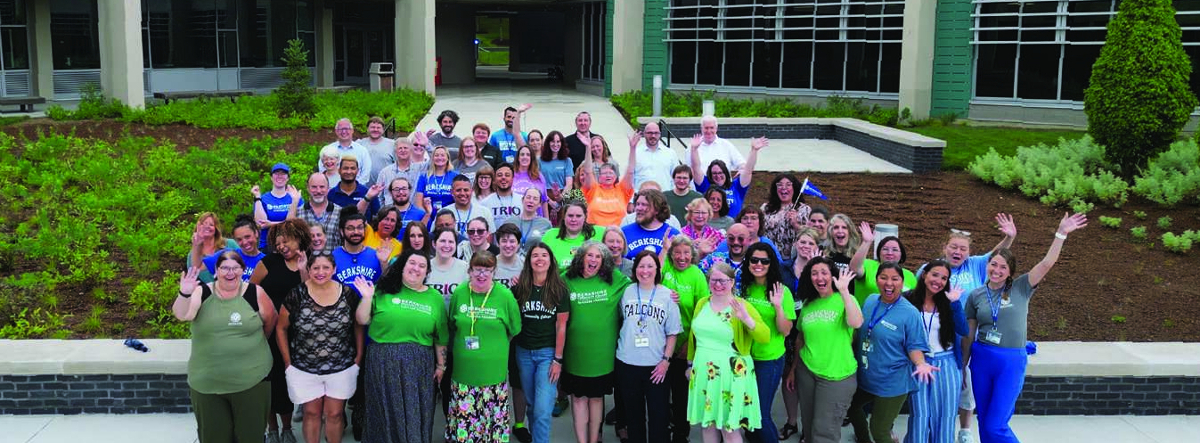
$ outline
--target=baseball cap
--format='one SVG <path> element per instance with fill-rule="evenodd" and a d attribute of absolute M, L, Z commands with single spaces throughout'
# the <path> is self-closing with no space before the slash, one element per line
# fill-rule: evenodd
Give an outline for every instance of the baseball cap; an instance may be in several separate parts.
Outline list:
<path fill-rule="evenodd" d="M 290 168 L 286 163 L 280 162 L 281 163 L 276 163 L 272 168 L 271 172 L 273 173 L 277 171 L 281 170 L 289 174 L 290 174 Z"/>

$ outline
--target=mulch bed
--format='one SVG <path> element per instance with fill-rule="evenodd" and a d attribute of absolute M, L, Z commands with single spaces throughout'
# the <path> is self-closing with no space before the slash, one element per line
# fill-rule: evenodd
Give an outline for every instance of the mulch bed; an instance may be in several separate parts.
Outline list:
<path fill-rule="evenodd" d="M 1122 209 L 1099 208 L 1089 215 L 1090 226 L 1072 235 L 1055 266 L 1031 302 L 1030 339 L 1045 341 L 1200 341 L 1200 274 L 1193 270 L 1200 264 L 1200 244 L 1186 256 L 1164 251 L 1158 238 L 1164 231 L 1155 226 L 1157 218 L 1169 214 L 1174 221 L 1170 231 L 1200 230 L 1200 209 L 1193 204 L 1179 209 L 1165 210 L 1152 203 L 1134 198 Z M 999 211 L 1013 214 L 1019 233 L 1013 249 L 1017 256 L 1019 272 L 1025 272 L 1044 256 L 1064 209 L 1047 207 L 1018 193 L 982 183 L 963 171 L 921 174 L 807 174 L 831 199 L 822 203 L 836 213 L 845 213 L 858 221 L 898 224 L 908 253 L 907 268 L 915 269 L 922 263 L 939 255 L 951 227 L 973 232 L 975 254 L 986 252 L 1001 239 L 993 220 Z M 218 138 L 290 137 L 289 150 L 309 143 L 328 143 L 334 139 L 332 131 L 289 130 L 201 129 L 183 125 L 150 126 L 112 121 L 88 122 L 52 122 L 39 118 L 2 128 L 4 132 L 17 137 L 33 138 L 52 131 L 113 141 L 127 134 L 169 140 L 183 148 L 209 145 Z M 71 327 L 89 316 L 92 300 L 84 288 L 60 288 L 60 310 L 73 315 L 68 321 Z M 762 203 L 775 173 L 759 172 L 747 201 Z M 1111 229 L 1100 225 L 1099 215 L 1124 217 L 1122 229 Z M 1151 237 L 1143 243 L 1132 239 L 1129 227 L 1147 225 Z M 136 334 L 141 324 L 129 324 L 126 334 Z M 1145 220 L 1136 220 L 1133 214 L 1137 209 L 1148 214 Z M 121 307 L 108 307 L 113 316 Z"/>

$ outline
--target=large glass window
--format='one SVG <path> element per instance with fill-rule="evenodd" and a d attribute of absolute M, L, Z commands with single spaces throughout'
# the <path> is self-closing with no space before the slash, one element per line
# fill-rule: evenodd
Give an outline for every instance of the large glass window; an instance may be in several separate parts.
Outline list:
<path fill-rule="evenodd" d="M 27 15 L 26 2 L 22 0 L 0 0 L 0 70 L 10 70 L 29 69 L 29 45 L 27 27 Z"/>
<path fill-rule="evenodd" d="M 51 0 L 50 7 L 53 62 L 55 70 L 88 69 L 101 69 L 99 44 L 97 2 L 90 0 Z"/>
<path fill-rule="evenodd" d="M 282 66 L 280 59 L 288 40 L 298 37 L 307 42 L 310 51 L 309 64 L 315 66 L 315 57 L 312 53 L 314 8 L 311 1 L 261 0 L 176 0 L 172 1 L 143 1 L 143 47 L 145 66 L 157 69 L 178 68 L 257 67 Z"/>
<path fill-rule="evenodd" d="M 670 46 L 670 81 L 676 85 L 781 88 L 884 94 L 898 94 L 900 50 L 903 27 L 903 0 L 673 0 L 667 8 L 666 40 Z"/>
<path fill-rule="evenodd" d="M 1026 0 L 1022 2 L 993 0 L 973 0 L 975 6 L 973 43 L 975 50 L 975 97 L 987 99 L 1027 100 L 1070 103 L 1081 102 L 1090 79 L 1091 69 L 1099 55 L 1106 36 L 1106 25 L 1119 8 L 1119 0 Z M 1176 18 L 1183 30 L 1183 45 L 1193 64 L 1192 91 L 1200 94 L 1200 56 L 1200 0 L 1174 0 Z"/>

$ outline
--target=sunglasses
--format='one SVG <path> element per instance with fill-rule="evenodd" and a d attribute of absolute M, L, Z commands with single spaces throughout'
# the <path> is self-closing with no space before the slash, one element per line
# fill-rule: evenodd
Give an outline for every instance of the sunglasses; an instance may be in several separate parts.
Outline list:
<path fill-rule="evenodd" d="M 950 229 L 951 233 L 956 234 L 958 234 L 964 236 L 969 237 L 971 236 L 971 232 L 963 230 L 955 229 Z"/>
<path fill-rule="evenodd" d="M 488 232 L 487 231 L 486 229 L 468 229 L 467 232 L 470 235 L 482 235 Z"/>
<path fill-rule="evenodd" d="M 746 260 L 751 264 L 768 265 L 771 263 L 771 260 L 768 258 L 751 257 Z"/>

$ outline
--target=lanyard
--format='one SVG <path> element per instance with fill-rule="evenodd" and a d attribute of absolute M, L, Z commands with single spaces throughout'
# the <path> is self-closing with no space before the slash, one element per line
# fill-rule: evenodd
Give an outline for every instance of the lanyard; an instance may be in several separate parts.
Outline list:
<path fill-rule="evenodd" d="M 646 328 L 645 323 L 646 311 L 648 311 L 656 293 L 658 285 L 655 286 L 647 302 L 647 306 L 644 310 L 642 306 L 640 286 L 637 286 L 638 307 L 639 317 L 638 328 L 639 326 L 639 332 L 644 332 Z"/>
<path fill-rule="evenodd" d="M 475 336 L 475 327 L 477 320 L 477 312 L 473 303 L 473 299 L 474 291 L 468 288 L 471 294 L 469 298 L 471 325 L 470 335 Z M 479 308 L 480 310 L 484 309 L 492 291 L 495 287 L 494 283 L 485 295 L 483 300 Z"/>
<path fill-rule="evenodd" d="M 461 212 L 457 208 L 457 206 L 454 206 L 455 215 L 459 221 L 465 224 L 470 222 L 473 209 L 473 205 L 470 205 L 468 209 L 467 218 L 462 218 Z"/>
<path fill-rule="evenodd" d="M 922 324 L 925 328 L 926 336 L 932 331 L 932 326 L 936 320 L 938 322 L 938 312 L 936 306 L 931 313 L 930 319 L 927 324 L 922 318 Z"/>
<path fill-rule="evenodd" d="M 867 326 L 867 339 L 869 340 L 873 332 L 873 328 L 886 317 L 887 313 L 898 303 L 894 302 L 889 304 L 881 316 L 876 317 L 876 314 L 880 305 L 884 304 L 881 297 L 879 303 L 873 308 L 872 312 L 871 319 Z"/>
<path fill-rule="evenodd" d="M 993 322 L 991 327 L 994 329 L 998 329 L 998 315 L 1000 311 L 1001 302 L 1001 298 L 1003 295 L 1003 288 L 993 302 L 993 293 L 989 286 L 985 283 L 984 287 L 987 293 L 987 298 L 991 312 Z"/>

